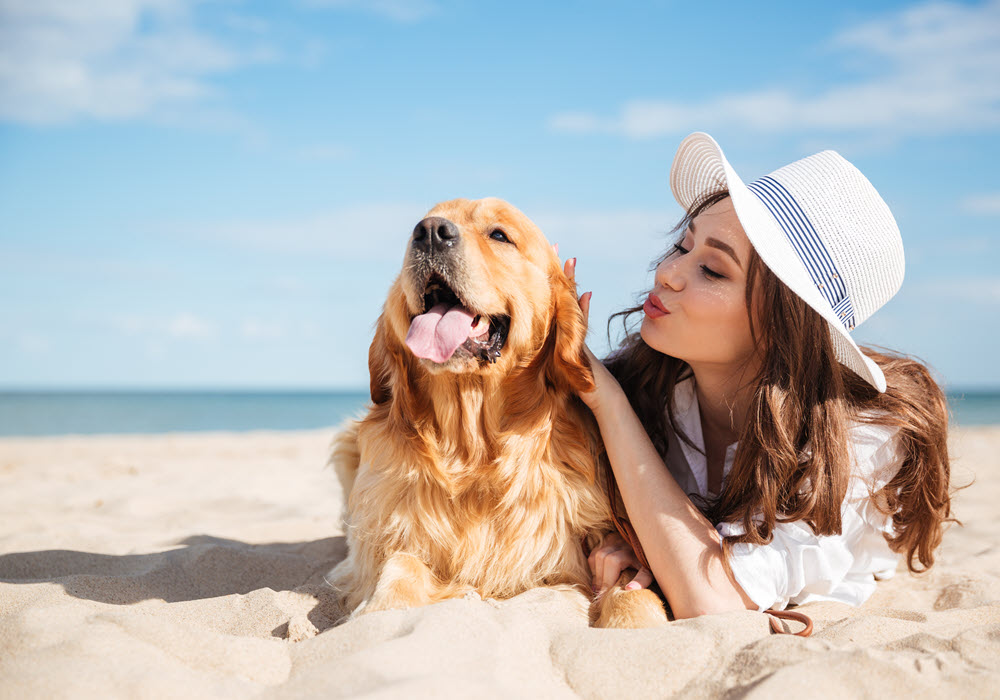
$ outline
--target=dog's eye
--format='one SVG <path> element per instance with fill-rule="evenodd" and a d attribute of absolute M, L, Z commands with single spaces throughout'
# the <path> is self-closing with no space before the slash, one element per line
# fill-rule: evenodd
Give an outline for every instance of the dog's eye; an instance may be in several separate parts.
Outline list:
<path fill-rule="evenodd" d="M 489 238 L 503 242 L 510 243 L 511 241 L 503 231 L 499 229 L 495 229 L 489 234 Z"/>

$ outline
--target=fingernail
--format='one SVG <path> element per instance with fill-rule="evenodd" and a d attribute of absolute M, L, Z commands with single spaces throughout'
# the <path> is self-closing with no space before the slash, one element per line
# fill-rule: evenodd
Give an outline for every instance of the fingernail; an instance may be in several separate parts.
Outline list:
<path fill-rule="evenodd" d="M 596 594 L 600 590 L 599 587 L 593 584 L 592 583 L 591 588 L 592 592 Z"/>
<path fill-rule="evenodd" d="M 571 263 L 572 266 L 575 267 L 577 263 L 577 257 L 576 259 L 575 257 L 570 259 Z"/>
<path fill-rule="evenodd" d="M 637 590 L 641 588 L 640 584 L 634 581 L 628 583 L 625 587 L 626 590 Z"/>
<path fill-rule="evenodd" d="M 554 251 L 558 256 L 559 249 L 559 245 L 558 243 L 554 243 L 553 246 Z"/>

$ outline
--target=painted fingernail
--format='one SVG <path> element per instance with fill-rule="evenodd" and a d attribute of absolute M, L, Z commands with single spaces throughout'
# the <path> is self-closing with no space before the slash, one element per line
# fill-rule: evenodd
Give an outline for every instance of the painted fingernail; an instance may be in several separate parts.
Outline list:
<path fill-rule="evenodd" d="M 577 257 L 576 259 L 575 257 L 570 259 L 571 264 L 575 269 L 575 267 L 577 263 Z"/>
<path fill-rule="evenodd" d="M 634 581 L 628 583 L 625 587 L 626 590 L 637 590 L 641 588 L 640 584 Z"/>
<path fill-rule="evenodd" d="M 553 245 L 553 249 L 556 254 L 557 255 L 558 255 L 559 249 L 559 245 L 560 244 L 556 243 L 554 244 Z"/>

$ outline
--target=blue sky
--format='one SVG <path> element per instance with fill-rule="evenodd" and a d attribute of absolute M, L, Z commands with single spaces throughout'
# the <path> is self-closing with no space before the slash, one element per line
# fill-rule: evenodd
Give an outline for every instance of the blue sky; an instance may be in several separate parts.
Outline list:
<path fill-rule="evenodd" d="M 436 201 L 459 197 L 504 197 L 532 217 L 566 256 L 578 255 L 580 284 L 593 292 L 591 345 L 600 354 L 608 350 L 602 322 L 650 284 L 648 267 L 680 213 L 666 181 L 677 143 L 691 130 L 709 131 L 747 181 L 821 149 L 834 148 L 862 169 L 889 203 L 902 229 L 908 263 L 901 293 L 854 333 L 857 339 L 918 355 L 951 387 L 1000 387 L 1000 248 L 994 240 L 1000 230 L 1000 2 L 934 3 L 451 2 L 430 0 L 302 0 L 284 3 L 220 0 L 0 0 L 0 387 L 354 388 L 367 386 L 366 350 L 387 289 L 398 270 L 411 228 Z"/>

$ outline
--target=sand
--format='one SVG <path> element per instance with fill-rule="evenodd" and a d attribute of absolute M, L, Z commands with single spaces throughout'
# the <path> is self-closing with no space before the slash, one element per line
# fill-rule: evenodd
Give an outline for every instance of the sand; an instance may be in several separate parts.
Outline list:
<path fill-rule="evenodd" d="M 332 431 L 0 439 L 0 698 L 15 698 L 444 697 L 632 698 L 643 697 L 998 697 L 1000 683 L 1000 426 L 953 431 L 956 483 L 976 482 L 956 496 L 955 513 L 966 525 L 949 529 L 935 569 L 917 578 L 902 571 L 859 609 L 832 602 L 802 606 L 817 624 L 813 638 L 771 635 L 763 614 L 742 612 L 678 622 L 657 630 L 604 630 L 588 628 L 579 596 L 539 588 L 507 601 L 454 600 L 420 609 L 376 613 L 333 627 L 336 611 L 324 594 L 323 577 L 346 551 L 339 520 L 341 497 L 334 475 L 323 467 Z"/>

